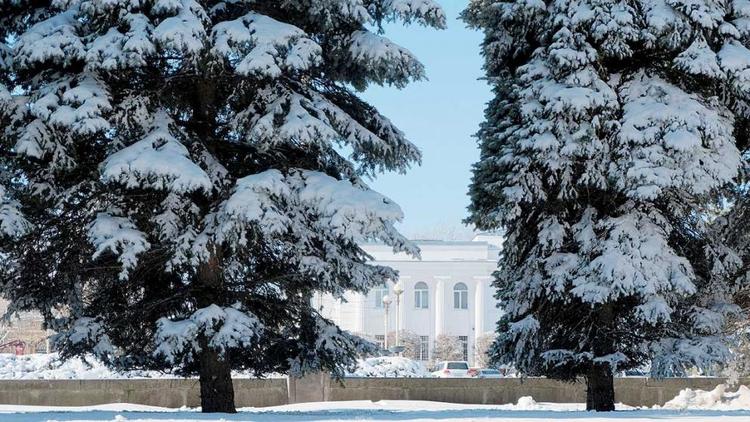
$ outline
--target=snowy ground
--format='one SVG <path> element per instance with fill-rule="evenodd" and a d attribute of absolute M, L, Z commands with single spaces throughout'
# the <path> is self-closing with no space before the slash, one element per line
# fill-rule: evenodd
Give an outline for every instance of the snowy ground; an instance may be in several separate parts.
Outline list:
<path fill-rule="evenodd" d="M 77 421 L 155 422 L 174 421 L 186 422 L 283 421 L 383 421 L 400 420 L 412 422 L 434 421 L 447 422 L 485 421 L 492 422 L 539 422 L 553 420 L 573 421 L 582 419 L 593 422 L 623 421 L 636 422 L 750 422 L 750 388 L 743 386 L 736 388 L 720 386 L 711 391 L 684 390 L 662 408 L 648 409 L 636 409 L 620 405 L 617 412 L 606 414 L 584 412 L 584 404 L 565 404 L 537 403 L 529 396 L 512 405 L 466 405 L 411 401 L 358 401 L 302 404 L 259 409 L 248 408 L 235 415 L 204 415 L 193 409 L 167 409 L 128 404 L 115 404 L 77 408 L 60 408 L 0 405 L 0 422 L 18 422 Z M 0 379 L 99 379 L 104 378 L 167 377 L 171 375 L 152 372 L 113 373 L 94 361 L 91 367 L 77 359 L 61 364 L 55 361 L 55 355 L 35 355 L 17 356 L 0 354 Z M 423 367 L 403 358 L 375 358 L 362 361 L 354 376 L 380 377 L 385 376 L 427 376 Z"/>
<path fill-rule="evenodd" d="M 0 406 L 0 422 L 89 421 L 137 422 L 196 421 L 211 422 L 248 421 L 258 422 L 275 421 L 288 422 L 307 421 L 390 421 L 397 420 L 413 422 L 433 421 L 450 422 L 484 421 L 491 422 L 540 422 L 552 420 L 574 421 L 584 419 L 588 422 L 626 421 L 631 422 L 747 422 L 750 418 L 750 410 L 737 411 L 642 409 L 638 410 L 619 405 L 617 412 L 602 414 L 583 411 L 581 404 L 554 404 L 536 403 L 528 399 L 516 405 L 465 405 L 412 401 L 382 401 L 378 402 L 362 401 L 300 404 L 261 409 L 242 409 L 237 415 L 205 415 L 189 409 L 174 410 L 122 404 L 98 406 L 83 408 L 48 408 L 13 406 Z"/>

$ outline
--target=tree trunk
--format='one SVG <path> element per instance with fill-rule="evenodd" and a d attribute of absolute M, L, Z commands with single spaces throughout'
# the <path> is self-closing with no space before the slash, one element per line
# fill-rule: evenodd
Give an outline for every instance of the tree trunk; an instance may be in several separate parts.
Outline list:
<path fill-rule="evenodd" d="M 201 394 L 201 402 L 202 412 L 212 412 L 235 413 L 234 393 L 231 375 L 231 365 L 227 355 L 222 357 L 220 353 L 208 346 L 209 339 L 202 337 L 199 341 L 201 347 L 200 358 L 200 374 L 199 378 Z M 221 258 L 218 248 L 212 248 L 212 254 L 207 261 L 199 265 L 194 290 L 199 308 L 204 308 L 213 304 L 221 305 L 220 297 L 224 289 L 221 268 Z"/>
<path fill-rule="evenodd" d="M 587 389 L 587 410 L 602 411 L 613 411 L 615 403 L 614 386 L 614 379 L 613 374 L 608 364 L 593 364 L 586 375 Z"/>
<path fill-rule="evenodd" d="M 234 398 L 234 393 L 231 375 L 231 369 L 229 363 L 221 359 L 218 353 L 212 349 L 205 347 L 201 353 L 200 358 L 200 391 L 202 412 L 209 413 L 217 412 L 230 413 L 236 413 Z"/>

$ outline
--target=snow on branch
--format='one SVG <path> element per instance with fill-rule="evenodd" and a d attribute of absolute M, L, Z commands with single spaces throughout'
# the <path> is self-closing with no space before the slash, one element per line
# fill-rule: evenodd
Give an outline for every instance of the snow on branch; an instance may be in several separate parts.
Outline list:
<path fill-rule="evenodd" d="M 172 120 L 163 110 L 155 115 L 149 133 L 142 139 L 113 154 L 104 161 L 102 168 L 102 176 L 105 182 L 118 182 L 129 188 L 149 188 L 182 193 L 200 190 L 207 192 L 212 191 L 212 184 L 209 176 L 196 164 L 192 161 L 188 150 L 172 133 L 170 128 Z"/>
<path fill-rule="evenodd" d="M 414 20 L 424 25 L 432 26 L 438 28 L 446 28 L 446 17 L 444 12 L 439 3 L 433 0 L 385 0 L 385 7 L 391 10 L 394 15 L 407 22 Z"/>
<path fill-rule="evenodd" d="M 155 348 L 154 355 L 162 357 L 172 364 L 191 362 L 195 355 L 201 351 L 200 339 L 204 338 L 209 347 L 223 354 L 227 349 L 246 348 L 252 347 L 263 334 L 263 326 L 256 316 L 248 311 L 242 310 L 239 304 L 229 307 L 223 307 L 213 304 L 205 308 L 199 309 L 187 318 L 180 320 L 174 320 L 164 317 L 157 321 L 157 330 L 154 337 Z"/>
<path fill-rule="evenodd" d="M 709 77 L 722 79 L 726 77 L 726 73 L 722 69 L 718 62 L 716 53 L 710 48 L 703 37 L 697 37 L 688 49 L 679 54 L 673 61 L 679 68 L 692 75 L 701 75 Z"/>
<path fill-rule="evenodd" d="M 671 226 L 655 209 L 650 214 L 626 207 L 622 216 L 599 219 L 594 231 L 603 234 L 601 238 L 593 242 L 592 252 L 593 258 L 590 262 L 574 281 L 574 288 L 571 293 L 588 303 L 602 303 L 622 297 L 634 295 L 646 299 L 640 308 L 645 319 L 653 323 L 660 319 L 669 320 L 670 309 L 661 295 L 667 293 L 679 296 L 686 296 L 695 292 L 695 286 L 692 281 L 695 276 L 688 260 L 677 253 L 669 244 Z"/>
<path fill-rule="evenodd" d="M 302 30 L 292 25 L 280 22 L 264 15 L 251 12 L 235 20 L 222 22 L 214 26 L 212 30 L 213 47 L 212 52 L 226 58 L 234 65 L 236 72 L 242 75 L 257 75 L 275 78 L 280 76 L 284 70 L 291 71 L 303 71 L 322 62 L 322 48 Z"/>
<path fill-rule="evenodd" d="M 536 335 L 540 327 L 539 321 L 533 315 L 527 315 L 520 320 L 509 323 L 507 334 L 516 344 L 514 351 L 514 355 L 516 362 L 531 361 L 533 353 L 528 353 L 537 349 L 536 341 L 537 341 Z"/>
<path fill-rule="evenodd" d="M 719 336 L 702 336 L 695 338 L 664 338 L 649 345 L 649 352 L 653 358 L 651 364 L 651 375 L 657 377 L 685 377 L 689 368 L 697 368 L 703 371 L 708 370 L 718 362 L 728 362 L 732 359 L 730 350 L 727 346 L 726 341 Z"/>
<path fill-rule="evenodd" d="M 302 341 L 298 341 L 301 350 L 297 356 L 289 359 L 290 369 L 290 374 L 298 376 L 307 372 L 327 369 L 335 375 L 344 375 L 342 368 L 354 368 L 358 357 L 374 354 L 377 349 L 375 345 L 361 338 L 342 330 L 337 326 L 316 313 L 312 316 L 313 320 L 313 332 L 308 335 L 315 340 L 313 344 L 308 344 Z"/>
<path fill-rule="evenodd" d="M 642 199 L 656 199 L 665 189 L 680 188 L 694 194 L 704 194 L 729 182 L 737 175 L 741 159 L 733 138 L 733 120 L 723 106 L 711 100 L 701 100 L 696 94 L 688 94 L 680 88 L 658 77 L 653 77 L 640 73 L 622 87 L 620 93 L 624 101 L 618 151 L 621 157 L 618 164 L 623 175 L 620 179 L 621 186 L 630 197 Z"/>
<path fill-rule="evenodd" d="M 730 40 L 725 43 L 719 51 L 717 55 L 721 67 L 729 76 L 730 83 L 741 92 L 746 93 L 750 91 L 750 50 L 741 43 L 735 40 Z M 750 17 L 742 19 L 750 26 Z"/>
<path fill-rule="evenodd" d="M 51 137 L 50 130 L 41 119 L 35 119 L 28 124 L 16 143 L 15 148 L 16 152 L 20 155 L 25 155 L 36 158 L 42 158 L 46 153 L 51 151 L 53 146 L 50 140 Z"/>
<path fill-rule="evenodd" d="M 147 17 L 141 14 L 127 14 L 123 19 L 129 28 L 124 34 L 116 28 L 110 28 L 108 32 L 95 38 L 88 48 L 86 58 L 87 68 L 92 70 L 99 69 L 111 71 L 119 69 L 146 66 L 146 58 L 156 54 L 156 47 L 149 38 L 154 29 Z"/>
<path fill-rule="evenodd" d="M 246 224 L 253 223 L 267 236 L 281 235 L 289 230 L 302 232 L 303 228 L 295 228 L 298 223 L 307 220 L 293 216 L 306 215 L 314 219 L 324 232 L 356 242 L 368 239 L 376 239 L 385 236 L 390 239 L 396 233 L 392 225 L 403 218 L 403 213 L 398 205 L 380 194 L 371 190 L 354 186 L 350 181 L 337 179 L 320 172 L 297 169 L 291 171 L 286 175 L 277 170 L 268 170 L 263 173 L 247 176 L 237 181 L 234 193 L 222 205 L 217 216 L 219 241 L 231 240 L 243 244 Z"/>
<path fill-rule="evenodd" d="M 201 5 L 193 0 L 157 0 L 153 8 L 156 13 L 176 13 L 176 15 L 168 17 L 159 23 L 153 31 L 153 37 L 162 48 L 169 50 L 174 50 L 189 55 L 196 55 L 204 48 L 207 35 L 204 23 L 208 21 L 208 15 Z"/>
<path fill-rule="evenodd" d="M 19 69 L 28 69 L 36 65 L 48 63 L 59 66 L 67 66 L 77 60 L 83 59 L 85 52 L 85 46 L 77 35 L 76 26 L 78 22 L 76 18 L 77 11 L 72 8 L 36 24 L 20 36 L 15 47 L 14 65 Z"/>
<path fill-rule="evenodd" d="M 232 126 L 246 141 L 265 149 L 280 143 L 289 143 L 297 145 L 319 145 L 323 150 L 330 151 L 339 143 L 351 147 L 353 157 L 368 171 L 382 166 L 390 170 L 404 170 L 410 163 L 421 160 L 420 152 L 392 123 L 373 108 L 345 91 L 321 93 L 310 89 L 295 91 L 278 83 L 258 91 L 259 103 L 237 114 L 231 121 Z"/>
<path fill-rule="evenodd" d="M 625 364 L 629 361 L 628 357 L 624 354 L 620 352 L 616 352 L 607 355 L 595 357 L 592 362 L 599 363 L 605 363 L 611 368 L 612 372 L 617 371 L 618 367 Z"/>
<path fill-rule="evenodd" d="M 261 173 L 247 176 L 237 180 L 233 194 L 223 203 L 216 218 L 220 223 L 217 230 L 217 236 L 219 241 L 231 240 L 238 245 L 245 245 L 247 240 L 245 235 L 247 231 L 246 224 L 253 223 L 260 225 L 262 231 L 268 235 L 280 234 L 286 231 L 291 225 L 291 221 L 277 205 L 276 201 L 291 197 L 291 191 L 282 173 L 277 170 L 269 170 Z"/>
<path fill-rule="evenodd" d="M 332 127 L 338 132 L 347 145 L 351 146 L 353 150 L 353 156 L 363 162 L 364 166 L 375 168 L 375 164 L 371 162 L 373 157 L 377 157 L 386 169 L 403 171 L 413 162 L 420 162 L 421 154 L 418 148 L 406 139 L 405 135 L 390 120 L 362 101 L 346 93 L 332 93 L 328 95 L 313 92 L 310 97 L 315 109 L 324 113 Z"/>
<path fill-rule="evenodd" d="M 20 209 L 20 204 L 8 197 L 5 186 L 0 185 L 0 239 L 3 237 L 17 238 L 28 232 L 31 228 L 31 224 L 23 215 Z"/>
<path fill-rule="evenodd" d="M 392 83 L 398 86 L 403 86 L 410 80 L 417 80 L 425 78 L 424 67 L 410 51 L 394 43 L 387 38 L 365 30 L 359 30 L 352 33 L 347 41 L 350 57 L 353 63 L 370 70 L 372 76 L 379 83 Z"/>
<path fill-rule="evenodd" d="M 238 114 L 233 123 L 237 128 L 247 125 L 247 137 L 249 141 L 260 145 L 264 148 L 279 142 L 286 142 L 307 145 L 321 144 L 328 148 L 339 135 L 334 129 L 324 114 L 317 109 L 315 104 L 301 94 L 293 91 L 289 91 L 277 96 L 272 90 L 264 90 L 259 93 L 259 97 L 268 96 L 270 100 L 259 114 L 256 109 L 250 109 Z"/>
<path fill-rule="evenodd" d="M 104 325 L 96 319 L 91 317 L 80 317 L 75 319 L 69 327 L 59 330 L 57 334 L 53 335 L 51 339 L 53 343 L 59 347 L 63 347 L 67 350 L 83 350 L 93 352 L 95 356 L 102 360 L 107 361 L 115 351 L 109 336 L 105 332 Z"/>
<path fill-rule="evenodd" d="M 34 107 L 35 114 L 40 117 L 46 118 L 49 124 L 53 126 L 69 128 L 77 135 L 88 135 L 108 130 L 111 126 L 104 115 L 113 109 L 110 103 L 110 96 L 104 84 L 99 81 L 95 75 L 86 73 L 62 86 L 60 92 L 51 92 L 38 100 Z"/>
<path fill-rule="evenodd" d="M 301 184 L 298 195 L 301 202 L 306 206 L 316 208 L 321 219 L 327 220 L 327 225 L 333 234 L 357 240 L 372 239 L 382 232 L 384 224 L 390 224 L 403 220 L 403 213 L 399 206 L 384 196 L 372 190 L 355 187 L 350 181 L 338 180 L 323 173 L 311 171 L 300 171 L 297 182 Z"/>
<path fill-rule="evenodd" d="M 93 258 L 96 259 L 106 252 L 110 252 L 117 256 L 122 268 L 118 277 L 122 280 L 127 280 L 130 270 L 136 267 L 138 260 L 138 255 L 148 250 L 150 246 L 145 234 L 139 230 L 131 220 L 125 217 L 113 216 L 107 213 L 99 213 L 93 223 L 89 226 L 88 235 L 90 241 L 95 248 Z"/>
<path fill-rule="evenodd" d="M 691 0 L 671 0 L 664 2 L 681 13 L 698 28 L 702 27 L 706 30 L 711 30 L 720 26 L 727 12 L 723 2 L 717 1 L 702 1 L 698 2 Z"/>
<path fill-rule="evenodd" d="M 15 149 L 18 154 L 36 158 L 51 157 L 52 168 L 71 168 L 76 164 L 72 144 L 85 139 L 89 136 L 103 133 L 111 128 L 108 116 L 112 109 L 111 97 L 104 83 L 94 73 L 83 73 L 73 78 L 64 77 L 40 87 L 32 98 L 29 110 L 32 120 L 26 124 L 15 145 Z"/>
<path fill-rule="evenodd" d="M 372 285 L 374 280 L 394 277 L 393 270 L 366 262 L 366 255 L 355 246 L 366 240 L 378 240 L 392 246 L 395 251 L 418 256 L 420 250 L 396 230 L 394 224 L 402 218 L 402 210 L 390 200 L 366 187 L 354 185 L 350 180 L 340 180 L 319 172 L 292 168 L 286 173 L 273 169 L 239 179 L 232 194 L 209 219 L 211 223 L 203 233 L 189 240 L 183 250 L 190 252 L 181 254 L 205 258 L 207 244 L 223 243 L 234 249 L 240 249 L 259 239 L 288 254 L 285 259 L 302 273 L 316 279 L 317 288 L 337 296 L 348 290 L 365 291 Z M 345 273 L 348 281 L 342 285 L 341 278 Z M 183 257 L 176 257 L 180 261 L 184 261 Z M 347 247 L 355 247 L 347 252 Z"/>

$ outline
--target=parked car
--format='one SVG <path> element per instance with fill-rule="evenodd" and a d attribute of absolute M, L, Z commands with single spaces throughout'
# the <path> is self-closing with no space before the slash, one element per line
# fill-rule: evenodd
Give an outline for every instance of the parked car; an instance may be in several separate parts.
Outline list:
<path fill-rule="evenodd" d="M 445 361 L 441 362 L 438 362 L 432 373 L 433 376 L 441 378 L 463 378 L 468 377 L 469 367 L 468 362 L 464 361 Z"/>
<path fill-rule="evenodd" d="M 476 378 L 502 378 L 502 374 L 499 370 L 490 368 L 471 368 L 468 372 L 468 376 Z"/>

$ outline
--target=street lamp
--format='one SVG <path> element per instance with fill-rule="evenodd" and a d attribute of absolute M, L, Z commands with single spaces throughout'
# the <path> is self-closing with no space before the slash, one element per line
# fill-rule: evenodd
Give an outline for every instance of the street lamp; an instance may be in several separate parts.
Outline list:
<path fill-rule="evenodd" d="M 388 350 L 388 323 L 389 307 L 391 303 L 391 298 L 387 295 L 382 297 L 382 302 L 384 306 L 385 315 L 384 322 L 384 349 Z"/>
<path fill-rule="evenodd" d="M 396 305 L 397 319 L 396 342 L 396 347 L 400 346 L 400 296 L 404 291 L 403 287 L 400 282 L 395 284 L 394 288 L 394 292 L 396 296 Z"/>

